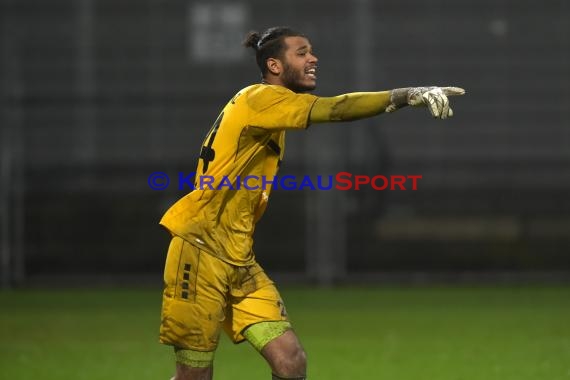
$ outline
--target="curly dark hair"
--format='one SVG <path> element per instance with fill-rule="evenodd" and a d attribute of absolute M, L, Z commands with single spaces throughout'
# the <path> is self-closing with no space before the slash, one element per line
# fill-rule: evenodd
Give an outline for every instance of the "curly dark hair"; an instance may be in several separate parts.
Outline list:
<path fill-rule="evenodd" d="M 284 42 L 285 37 L 297 37 L 295 36 L 306 37 L 303 34 L 287 26 L 281 26 L 277 27 L 272 27 L 261 33 L 254 31 L 249 32 L 243 42 L 243 46 L 253 48 L 256 53 L 256 61 L 263 77 L 267 74 L 268 70 L 266 63 L 267 59 L 272 58 L 282 59 L 285 48 L 286 48 Z"/>

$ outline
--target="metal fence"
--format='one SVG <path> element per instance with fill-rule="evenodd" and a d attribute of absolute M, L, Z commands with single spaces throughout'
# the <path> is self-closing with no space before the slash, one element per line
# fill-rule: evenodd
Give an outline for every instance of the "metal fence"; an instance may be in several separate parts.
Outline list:
<path fill-rule="evenodd" d="M 324 0 L 308 2 L 218 1 L 3 0 L 1 15 L 1 127 L 0 204 L 2 285 L 26 284 L 36 278 L 70 276 L 112 278 L 116 276 L 161 273 L 169 236 L 156 224 L 167 207 L 188 190 L 176 187 L 177 174 L 193 172 L 200 142 L 223 104 L 239 89 L 259 79 L 252 55 L 239 45 L 247 30 L 289 24 L 309 35 L 319 58 L 319 95 L 327 96 L 352 91 L 373 91 L 415 85 L 458 85 L 466 88 L 469 95 L 455 101 L 456 117 L 444 122 L 431 120 L 425 110 L 405 110 L 359 122 L 323 125 L 288 135 L 287 152 L 280 174 L 319 176 L 345 172 L 369 175 L 422 175 L 417 191 L 276 191 L 256 237 L 257 258 L 272 273 L 289 273 L 324 284 L 355 278 L 377 279 L 409 276 L 519 274 L 563 274 L 570 273 L 570 40 L 570 5 L 565 1 L 420 1 Z M 167 190 L 153 192 L 146 180 L 154 171 L 166 172 L 174 180 Z"/>

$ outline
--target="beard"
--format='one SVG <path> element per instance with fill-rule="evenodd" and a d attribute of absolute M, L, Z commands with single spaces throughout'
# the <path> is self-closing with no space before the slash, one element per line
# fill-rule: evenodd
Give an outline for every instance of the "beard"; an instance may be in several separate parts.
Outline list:
<path fill-rule="evenodd" d="M 312 83 L 304 83 L 306 79 L 305 77 L 305 73 L 297 70 L 292 69 L 287 63 L 284 63 L 284 68 L 282 81 L 287 88 L 297 93 L 302 93 L 311 91 L 315 89 L 316 85 Z"/>

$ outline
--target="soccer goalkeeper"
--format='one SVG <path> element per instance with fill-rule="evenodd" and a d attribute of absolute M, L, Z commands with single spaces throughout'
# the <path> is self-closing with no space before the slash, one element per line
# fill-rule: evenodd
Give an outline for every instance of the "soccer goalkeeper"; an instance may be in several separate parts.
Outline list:
<path fill-rule="evenodd" d="M 444 119 L 454 115 L 447 99 L 451 95 L 463 95 L 464 89 L 454 87 L 415 87 L 376 92 L 349 93 L 333 97 L 319 97 L 308 93 L 316 88 L 318 60 L 307 37 L 287 27 L 273 27 L 262 33 L 251 32 L 243 44 L 255 50 L 257 64 L 261 70 L 262 82 L 242 89 L 225 106 L 207 135 L 201 148 L 196 175 L 214 177 L 213 187 L 199 188 L 184 196 L 167 211 L 160 222 L 172 235 L 165 266 L 160 342 L 174 347 L 176 362 L 176 380 L 212 379 L 214 355 L 222 328 L 235 343 L 247 340 L 267 360 L 272 372 L 272 379 L 306 379 L 306 358 L 305 353 L 290 323 L 282 300 L 274 284 L 256 261 L 252 246 L 255 225 L 265 210 L 271 191 L 271 182 L 252 190 L 240 187 L 237 182 L 245 177 L 274 178 L 284 154 L 286 131 L 307 129 L 312 124 L 355 120 L 394 111 L 406 106 L 425 106 L 434 118 Z M 228 179 L 235 187 L 217 185 Z"/>

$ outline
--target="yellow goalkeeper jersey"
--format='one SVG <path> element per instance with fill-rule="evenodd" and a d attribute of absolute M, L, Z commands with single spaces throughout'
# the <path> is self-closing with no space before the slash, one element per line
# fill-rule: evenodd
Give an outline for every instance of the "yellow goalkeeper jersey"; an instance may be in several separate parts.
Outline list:
<path fill-rule="evenodd" d="M 225 106 L 204 140 L 196 173 L 195 189 L 175 203 L 163 216 L 160 223 L 170 231 L 211 254 L 231 264 L 243 266 L 252 264 L 255 259 L 252 247 L 255 224 L 264 213 L 271 190 L 271 181 L 276 174 L 285 149 L 285 130 L 290 129 L 303 129 L 307 127 L 311 109 L 317 97 L 310 94 L 298 94 L 282 86 L 257 84 L 245 88 L 236 94 Z"/>

